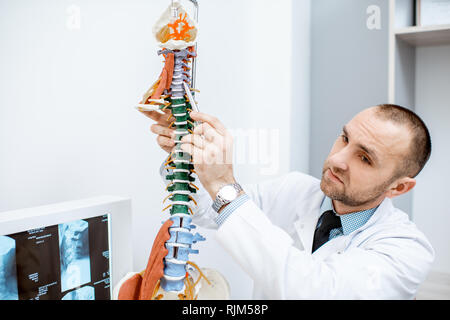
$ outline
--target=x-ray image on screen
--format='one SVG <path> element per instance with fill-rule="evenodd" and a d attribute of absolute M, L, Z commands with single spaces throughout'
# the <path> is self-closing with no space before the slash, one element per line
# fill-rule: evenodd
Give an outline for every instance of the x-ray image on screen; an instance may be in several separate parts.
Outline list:
<path fill-rule="evenodd" d="M 61 290 L 64 291 L 80 286 L 91 281 L 90 259 L 89 252 L 89 233 L 88 222 L 83 220 L 75 221 L 58 225 L 60 254 L 61 278 Z"/>
<path fill-rule="evenodd" d="M 63 299 L 61 300 L 95 300 L 95 292 L 94 287 L 90 286 L 85 286 L 69 292 L 61 298 Z"/>
<path fill-rule="evenodd" d="M 0 300 L 109 300 L 111 296 L 110 277 L 109 214 L 100 214 L 97 216 L 74 220 L 58 224 L 44 226 L 6 235 L 0 234 Z"/>
<path fill-rule="evenodd" d="M 15 248 L 15 240 L 7 236 L 0 236 L 0 300 L 19 300 L 18 294 L 17 281 L 16 269 Z"/>

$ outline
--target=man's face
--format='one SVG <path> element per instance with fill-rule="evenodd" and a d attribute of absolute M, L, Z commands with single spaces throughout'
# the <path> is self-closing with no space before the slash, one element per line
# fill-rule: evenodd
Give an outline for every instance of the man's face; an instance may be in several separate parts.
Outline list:
<path fill-rule="evenodd" d="M 395 175 L 402 160 L 408 153 L 410 139 L 410 131 L 403 126 L 398 126 L 392 122 L 380 119 L 374 113 L 374 107 L 360 113 L 347 124 L 343 129 L 342 135 L 337 138 L 327 159 L 324 164 L 321 185 L 321 189 L 328 197 L 349 207 L 357 207 L 374 202 L 384 197 L 386 192 L 394 181 Z"/>

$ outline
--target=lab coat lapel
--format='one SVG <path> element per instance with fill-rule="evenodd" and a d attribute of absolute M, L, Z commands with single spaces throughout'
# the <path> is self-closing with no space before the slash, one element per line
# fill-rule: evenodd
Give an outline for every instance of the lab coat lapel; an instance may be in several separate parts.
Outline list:
<path fill-rule="evenodd" d="M 314 234 L 320 214 L 320 207 L 325 196 L 320 190 L 319 192 L 310 196 L 309 201 L 303 201 L 303 203 L 299 204 L 297 213 L 298 219 L 294 223 L 296 231 L 302 243 L 303 249 L 308 252 L 312 252 L 312 246 Z M 351 233 L 350 235 L 338 237 L 326 243 L 314 252 L 315 256 L 324 258 L 332 252 L 343 252 L 354 234 L 367 228 L 370 228 L 379 218 L 384 216 L 393 209 L 392 203 L 390 199 L 386 198 L 380 205 L 378 209 L 365 225 Z"/>
<path fill-rule="evenodd" d="M 298 214 L 298 218 L 295 222 L 295 228 L 305 251 L 311 252 L 314 234 L 318 220 L 320 216 L 320 206 L 325 196 L 322 192 L 318 192 L 317 194 L 310 197 L 310 201 L 307 201 L 303 206 L 299 206 L 297 214 Z"/>
<path fill-rule="evenodd" d="M 395 209 L 393 205 L 392 200 L 388 198 L 385 198 L 381 203 L 375 212 L 369 220 L 362 227 L 358 229 L 351 233 L 353 234 L 358 231 L 362 231 L 366 229 L 370 228 L 374 225 L 381 219 L 383 219 L 390 215 L 394 210 Z"/>
<path fill-rule="evenodd" d="M 344 251 L 347 245 L 349 237 L 347 236 L 341 236 L 334 238 L 325 243 L 314 252 L 313 255 L 314 257 L 319 259 L 322 260 L 326 258 L 332 254 L 336 253 L 340 254 Z"/>
<path fill-rule="evenodd" d="M 347 235 L 340 236 L 332 239 L 324 244 L 315 251 L 313 255 L 317 258 L 322 260 L 334 253 L 341 253 L 346 250 L 347 247 L 355 234 L 373 226 L 379 219 L 387 214 L 393 210 L 392 201 L 387 197 L 380 205 L 371 218 L 367 222 L 367 223 L 351 233 Z"/>

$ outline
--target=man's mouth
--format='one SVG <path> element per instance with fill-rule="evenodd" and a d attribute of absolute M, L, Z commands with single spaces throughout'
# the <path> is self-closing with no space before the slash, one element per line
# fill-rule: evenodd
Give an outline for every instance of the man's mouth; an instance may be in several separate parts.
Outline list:
<path fill-rule="evenodd" d="M 332 180 L 343 184 L 342 180 L 335 175 L 333 173 L 331 169 L 328 169 L 327 171 L 328 177 Z"/>

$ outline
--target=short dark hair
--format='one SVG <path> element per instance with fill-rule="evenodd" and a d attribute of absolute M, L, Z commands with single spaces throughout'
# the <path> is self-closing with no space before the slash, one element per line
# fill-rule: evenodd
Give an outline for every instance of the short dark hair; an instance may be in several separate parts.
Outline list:
<path fill-rule="evenodd" d="M 376 114 L 382 118 L 408 127 L 411 131 L 412 135 L 409 153 L 400 166 L 397 171 L 396 178 L 407 176 L 413 178 L 419 174 L 429 159 L 431 154 L 432 145 L 429 131 L 423 120 L 414 112 L 404 107 L 393 104 L 384 104 L 376 106 Z"/>

